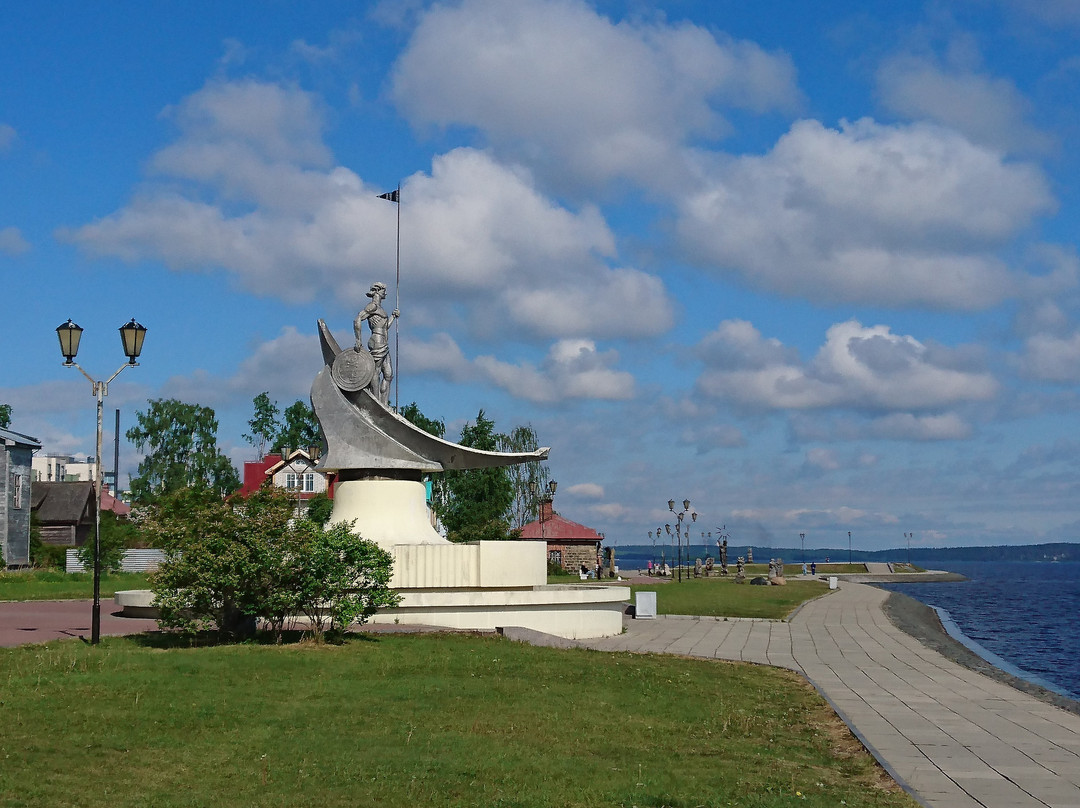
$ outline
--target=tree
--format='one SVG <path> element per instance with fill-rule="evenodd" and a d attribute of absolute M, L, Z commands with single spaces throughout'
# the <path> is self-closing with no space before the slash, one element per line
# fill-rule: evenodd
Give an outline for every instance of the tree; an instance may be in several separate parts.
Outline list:
<path fill-rule="evenodd" d="M 128 518 L 120 519 L 113 511 L 102 510 L 100 517 L 100 567 L 104 574 L 120 572 L 125 549 L 141 544 L 139 532 L 134 524 Z M 94 565 L 92 541 L 87 541 L 76 550 L 80 562 L 86 570 L 92 570 Z"/>
<path fill-rule="evenodd" d="M 167 556 L 151 579 L 162 626 L 190 634 L 208 630 L 216 631 L 219 639 L 231 639 L 254 631 L 257 620 L 263 619 L 279 639 L 288 616 L 305 614 L 318 642 L 327 631 L 341 632 L 354 620 L 365 621 L 380 607 L 397 605 L 398 597 L 389 588 L 393 561 L 388 553 L 357 535 L 349 524 L 338 523 L 325 530 L 311 521 L 292 519 L 292 498 L 275 489 L 262 489 L 241 502 L 221 501 L 204 489 L 183 489 L 160 497 L 144 514 L 144 527 Z"/>
<path fill-rule="evenodd" d="M 325 525 L 329 520 L 332 514 L 333 502 L 325 492 L 318 492 L 309 499 L 306 514 L 308 519 L 319 525 Z"/>
<path fill-rule="evenodd" d="M 136 413 L 138 424 L 127 431 L 126 436 L 145 456 L 138 468 L 138 474 L 131 482 L 132 495 L 136 502 L 145 504 L 164 494 L 188 487 L 207 489 L 220 498 L 240 487 L 239 477 L 231 462 L 217 447 L 216 434 L 218 425 L 213 408 L 184 403 L 175 399 L 149 400 L 148 411 Z"/>
<path fill-rule="evenodd" d="M 432 419 L 423 414 L 415 402 L 412 402 L 401 409 L 400 414 L 407 420 L 430 434 L 441 438 L 445 437 L 445 424 L 442 420 Z M 442 473 L 428 475 L 427 479 L 431 481 L 431 505 L 436 517 L 441 518 L 448 504 L 448 493 L 445 479 Z"/>
<path fill-rule="evenodd" d="M 322 431 L 314 412 L 310 404 L 301 400 L 297 400 L 284 411 L 284 422 L 273 442 L 272 450 L 280 452 L 284 448 L 304 448 L 314 446 L 320 446 L 323 442 Z"/>
<path fill-rule="evenodd" d="M 507 467 L 506 471 L 510 482 L 513 498 L 505 516 L 512 528 L 519 530 L 526 524 L 538 518 L 538 506 L 540 499 L 544 494 L 551 473 L 546 464 L 540 461 L 532 461 Z M 536 432 L 531 425 L 517 426 L 507 435 L 497 435 L 498 450 L 506 452 L 525 452 L 538 450 L 540 446 Z M 533 493 L 532 488 L 535 484 L 538 493 Z"/>
<path fill-rule="evenodd" d="M 513 500 L 513 489 L 505 467 L 446 472 L 445 478 L 449 501 L 441 517 L 451 541 L 460 542 L 506 539 L 511 536 L 510 526 L 506 519 L 506 514 Z M 480 409 L 475 423 L 463 426 L 460 441 L 462 445 L 483 450 L 494 451 L 498 449 L 498 441 L 492 421 Z"/>
<path fill-rule="evenodd" d="M 278 419 L 279 409 L 276 402 L 271 402 L 268 392 L 264 391 L 253 398 L 254 415 L 248 422 L 251 432 L 243 435 L 244 439 L 256 449 L 258 460 L 264 457 L 266 447 L 274 442 L 281 429 Z"/>
<path fill-rule="evenodd" d="M 12 415 L 12 410 L 11 405 L 4 403 L 6 404 L 0 404 L 0 428 L 6 428 L 10 427 Z"/>

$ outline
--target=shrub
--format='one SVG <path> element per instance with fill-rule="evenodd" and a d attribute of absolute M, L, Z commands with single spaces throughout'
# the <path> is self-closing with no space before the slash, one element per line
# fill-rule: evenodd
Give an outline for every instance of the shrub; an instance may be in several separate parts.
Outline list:
<path fill-rule="evenodd" d="M 309 618 L 315 638 L 321 641 L 327 631 L 341 631 L 354 619 L 365 620 L 381 606 L 395 605 L 397 597 L 388 587 L 392 563 L 390 555 L 353 533 L 351 525 L 335 525 L 327 530 L 307 519 L 292 520 L 293 500 L 276 489 L 263 489 L 236 504 L 222 501 L 206 491 L 184 489 L 162 497 L 145 516 L 145 529 L 167 556 L 151 579 L 162 626 L 188 633 L 214 629 L 222 640 L 253 632 L 257 620 L 262 618 L 278 637 L 288 616 L 301 613 Z"/>

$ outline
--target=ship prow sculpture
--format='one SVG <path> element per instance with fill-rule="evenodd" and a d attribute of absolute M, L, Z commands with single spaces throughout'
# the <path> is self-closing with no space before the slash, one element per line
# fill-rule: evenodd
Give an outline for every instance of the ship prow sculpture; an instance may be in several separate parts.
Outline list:
<path fill-rule="evenodd" d="M 514 453 L 483 451 L 444 440 L 421 429 L 389 408 L 378 396 L 379 373 L 371 353 L 360 344 L 342 349 L 322 319 L 318 325 L 325 366 L 318 374 L 311 388 L 311 402 L 326 438 L 327 452 L 318 464 L 323 471 L 361 470 L 380 471 L 395 470 L 415 472 L 418 480 L 423 473 L 505 466 L 547 459 L 549 449 L 545 447 L 532 452 Z"/>
<path fill-rule="evenodd" d="M 485 630 L 518 625 L 568 638 L 610 636 L 621 632 L 623 603 L 629 596 L 629 588 L 547 586 L 547 544 L 541 541 L 482 541 L 465 544 L 452 544 L 434 528 L 423 475 L 447 471 L 500 467 L 547 459 L 549 449 L 517 453 L 481 451 L 433 436 L 394 412 L 387 404 L 393 373 L 387 333 L 400 312 L 385 313 L 381 305 L 386 296 L 386 284 L 374 283 L 367 295 L 372 300 L 354 319 L 355 342 L 343 349 L 323 320 L 317 321 L 324 363 L 311 386 L 311 402 L 326 440 L 326 449 L 318 463 L 320 470 L 336 472 L 331 521 L 352 523 L 356 531 L 391 554 L 394 565 L 392 585 L 402 597 L 400 605 L 375 616 L 372 621 Z M 371 334 L 365 345 L 361 329 L 366 321 Z"/>

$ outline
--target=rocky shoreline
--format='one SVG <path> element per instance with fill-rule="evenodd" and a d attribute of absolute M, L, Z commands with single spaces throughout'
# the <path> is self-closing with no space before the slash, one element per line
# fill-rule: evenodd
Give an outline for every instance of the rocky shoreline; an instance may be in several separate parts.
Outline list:
<path fill-rule="evenodd" d="M 1080 716 L 1080 703 L 1074 700 L 1012 675 L 996 667 L 947 634 L 934 609 L 906 595 L 899 593 L 891 593 L 883 605 L 883 611 L 893 624 L 903 631 L 957 664 L 980 673 L 1039 699 Z"/>

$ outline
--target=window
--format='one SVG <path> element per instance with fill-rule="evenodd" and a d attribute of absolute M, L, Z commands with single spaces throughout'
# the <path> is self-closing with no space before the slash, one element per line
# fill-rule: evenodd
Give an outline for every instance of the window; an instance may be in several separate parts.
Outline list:
<path fill-rule="evenodd" d="M 304 474 L 303 491 L 308 492 L 314 492 L 314 482 L 315 474 L 310 472 Z"/>
<path fill-rule="evenodd" d="M 22 502 L 22 474 L 11 474 L 11 480 L 13 495 L 13 509 L 20 509 L 23 507 Z"/>
<path fill-rule="evenodd" d="M 548 552 L 548 559 L 549 563 L 554 564 L 561 566 L 562 564 L 562 550 L 552 550 Z"/>
<path fill-rule="evenodd" d="M 287 472 L 285 476 L 285 487 L 290 490 L 295 490 L 297 486 L 297 475 L 293 472 Z"/>

